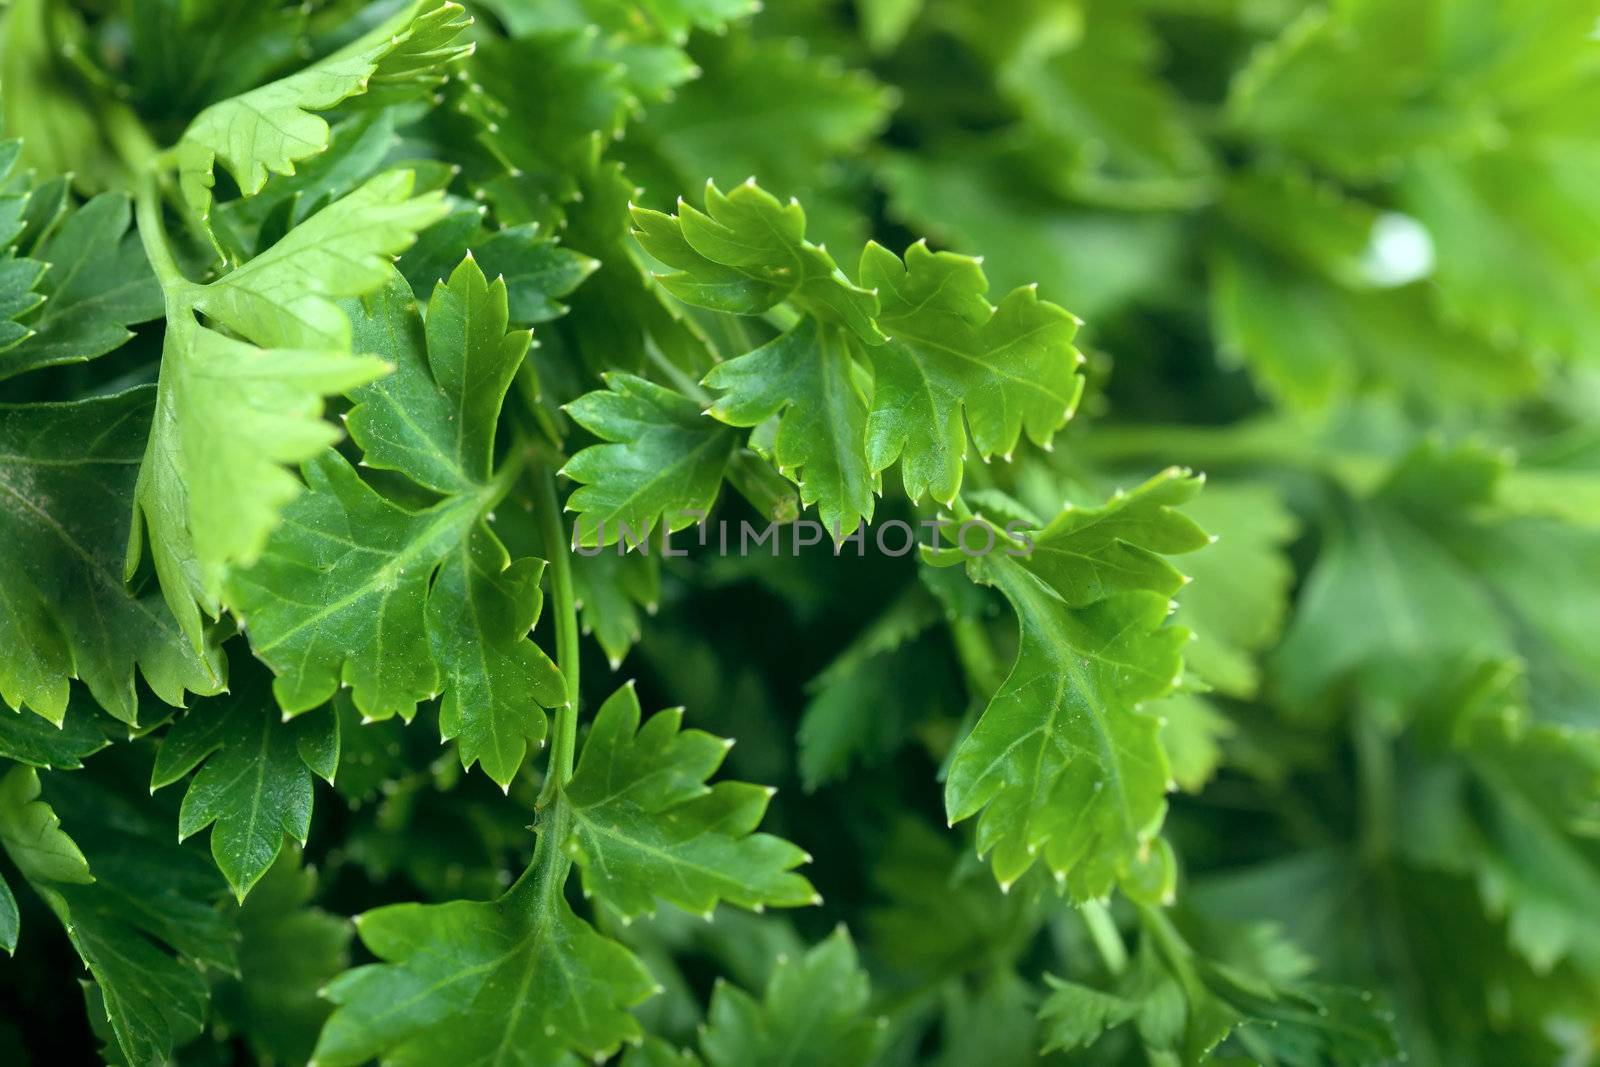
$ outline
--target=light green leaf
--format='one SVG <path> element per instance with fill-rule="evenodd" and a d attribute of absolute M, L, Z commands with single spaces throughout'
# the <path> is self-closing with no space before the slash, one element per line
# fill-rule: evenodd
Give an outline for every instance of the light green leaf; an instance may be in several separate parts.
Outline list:
<path fill-rule="evenodd" d="M 1293 170 L 1264 168 L 1237 177 L 1228 188 L 1222 210 L 1237 238 L 1218 243 L 1212 255 L 1211 300 L 1216 343 L 1224 361 L 1243 363 L 1269 392 L 1295 406 L 1320 407 L 1370 384 L 1380 384 L 1434 406 L 1447 401 L 1495 399 L 1528 391 L 1539 379 L 1529 352 L 1490 334 L 1463 329 L 1464 316 L 1441 317 L 1434 289 L 1425 279 L 1434 266 L 1428 232 L 1414 233 L 1404 261 L 1386 265 L 1377 254 L 1381 217 L 1375 208 Z M 1415 220 L 1400 224 L 1416 230 Z"/>
<path fill-rule="evenodd" d="M 25 878 L 32 882 L 88 884 L 94 881 L 87 861 L 74 841 L 60 829 L 60 820 L 49 805 L 40 799 L 41 787 L 37 771 L 31 767 L 14 767 L 0 782 L 0 844 Z M 7 948 L 14 947 L 14 938 Z"/>
<path fill-rule="evenodd" d="M 440 67 L 468 53 L 471 47 L 452 43 L 472 22 L 459 4 L 446 2 L 423 12 L 429 0 L 416 0 L 351 44 L 296 73 L 208 107 L 190 124 L 174 150 L 185 198 L 203 221 L 211 214 L 214 163 L 222 162 L 246 197 L 260 192 L 270 174 L 293 174 L 296 162 L 325 151 L 331 138 L 328 122 L 317 114 L 364 92 L 384 101 L 422 94 L 444 81 Z"/>
<path fill-rule="evenodd" d="M 219 614 L 223 582 L 231 569 L 254 564 L 287 505 L 303 488 L 283 466 L 312 458 L 339 439 L 338 429 L 322 421 L 323 398 L 375 379 L 387 369 L 382 359 L 350 356 L 350 323 L 334 299 L 362 295 L 388 279 L 392 260 L 443 207 L 437 193 L 411 198 L 412 174 L 400 171 L 382 174 L 307 219 L 259 256 L 207 286 L 167 278 L 169 313 L 155 419 L 139 479 L 134 527 L 124 566 L 130 578 L 142 557 L 144 528 L 166 601 L 192 643 L 199 644 L 203 612 Z M 197 323 L 195 310 L 244 336 L 243 342 Z"/>
<path fill-rule="evenodd" d="M 670 533 L 706 521 L 738 439 L 734 433 L 707 417 L 699 405 L 683 396 L 632 375 L 614 372 L 604 377 L 608 390 L 588 393 L 565 407 L 575 422 L 605 442 L 580 450 L 561 471 L 581 485 L 568 499 L 567 508 L 578 513 L 574 537 L 577 544 L 606 547 L 626 537 L 629 544 L 647 544 L 658 525 Z"/>
<path fill-rule="evenodd" d="M 724 759 L 730 743 L 698 730 L 681 730 L 681 709 L 658 712 L 642 725 L 638 698 L 630 683 L 613 694 L 600 709 L 585 742 L 576 772 L 564 789 L 573 811 L 573 833 L 566 847 L 580 869 L 586 895 L 597 896 L 626 920 L 654 912 L 658 898 L 691 912 L 709 915 L 720 900 L 751 908 L 806 905 L 819 900 L 807 879 L 791 871 L 809 858 L 792 844 L 756 830 L 773 790 L 742 782 L 705 783 Z"/>
<path fill-rule="evenodd" d="M 678 216 L 669 217 L 637 208 L 633 215 L 646 251 L 682 273 L 661 276 L 663 286 L 689 303 L 703 303 L 694 297 L 702 291 L 697 275 L 703 271 L 715 280 L 736 280 L 750 313 L 757 313 L 786 300 L 817 321 L 848 330 L 870 344 L 882 343 L 883 336 L 872 320 L 878 309 L 874 295 L 849 281 L 826 251 L 806 240 L 806 216 L 796 200 L 785 205 L 753 182 L 743 183 L 727 193 L 707 182 L 704 212 L 680 201 Z M 741 311 L 735 305 L 720 310 Z"/>
<path fill-rule="evenodd" d="M 1169 762 L 1173 780 L 1186 792 L 1199 793 L 1215 774 L 1223 759 L 1222 743 L 1237 732 L 1232 722 L 1216 703 L 1197 693 L 1180 691 L 1147 705 L 1150 712 L 1162 721 L 1161 742 Z M 1186 651 L 1192 652 L 1196 645 L 1192 644 Z"/>
<path fill-rule="evenodd" d="M 1253 697 L 1259 685 L 1260 668 L 1255 658 L 1276 641 L 1285 621 L 1294 571 L 1284 551 L 1297 534 L 1298 522 L 1271 487 L 1260 482 L 1209 482 L 1204 493 L 1185 506 L 1185 511 L 1215 539 L 1207 548 L 1187 558 L 1184 565 L 1191 582 L 1180 592 L 1176 620 L 1196 635 L 1185 652 L 1186 664 L 1211 687 L 1231 697 Z"/>
<path fill-rule="evenodd" d="M 1139 11 L 1123 6 L 1091 5 L 1084 10 L 1082 28 L 1072 46 L 1006 66 L 999 81 L 1026 117 L 1033 155 L 1049 162 L 1041 169 L 1046 180 L 1066 196 L 1119 208 L 1150 209 L 1191 208 L 1205 203 L 1212 190 L 1211 155 L 1170 84 L 1157 73 L 1163 43 Z"/>
<path fill-rule="evenodd" d="M 150 549 L 170 605 L 193 635 L 201 625 L 194 601 L 216 613 L 221 583 L 230 567 L 253 564 L 284 509 L 304 488 L 285 466 L 321 453 L 342 436 L 337 428 L 321 419 L 325 396 L 364 384 L 385 373 L 389 366 L 377 358 L 349 356 L 329 351 L 259 348 L 196 324 L 182 323 L 169 327 L 154 424 L 139 477 L 133 520 L 148 528 Z M 134 539 L 126 563 L 129 572 L 138 564 L 141 541 Z"/>
<path fill-rule="evenodd" d="M 1332 703 L 1334 687 L 1343 680 L 1360 679 L 1363 703 L 1390 722 L 1400 722 L 1410 708 L 1460 671 L 1487 658 L 1505 658 L 1514 648 L 1506 617 L 1470 566 L 1453 553 L 1391 493 L 1371 500 L 1339 499 L 1326 519 L 1323 549 L 1300 591 L 1290 626 L 1270 663 L 1278 693 L 1292 708 L 1313 709 Z"/>
<path fill-rule="evenodd" d="M 1600 348 L 1600 275 L 1587 252 L 1600 237 L 1600 198 L 1589 179 L 1600 160 L 1593 142 L 1566 139 L 1519 145 L 1465 159 L 1430 158 L 1414 167 L 1400 186 L 1403 202 L 1427 227 L 1437 245 L 1439 294 L 1450 313 L 1490 336 L 1516 338 L 1524 344 L 1590 360 Z M 1515 271 L 1494 269 L 1508 258 L 1517 265 Z"/>
<path fill-rule="evenodd" d="M 382 173 L 300 223 L 267 250 L 192 294 L 193 307 L 257 344 L 267 347 L 314 348 L 348 352 L 351 342 L 350 323 L 333 301 L 359 296 L 378 288 L 388 279 L 393 258 L 412 244 L 417 233 L 446 212 L 442 193 L 435 191 L 412 196 L 414 177 L 411 171 L 397 170 Z"/>
<path fill-rule="evenodd" d="M 1163 556 L 1195 550 L 1209 539 L 1175 508 L 1198 492 L 1199 481 L 1173 469 L 1099 509 L 1066 511 L 1033 538 L 1032 554 L 1017 559 L 999 549 L 968 564 L 974 579 L 997 587 L 1011 602 L 1020 624 L 1020 648 L 1010 673 L 978 722 L 954 753 L 946 782 L 946 806 L 953 823 L 980 813 L 976 845 L 1006 887 L 1041 858 L 1074 900 L 1104 896 L 1147 848 L 1163 818 L 1171 775 L 1158 738 L 1159 725 L 1143 703 L 1168 692 L 1179 681 L 1187 630 L 1165 624 L 1183 577 Z"/>
<path fill-rule="evenodd" d="M 1091 322 L 1099 321 L 1133 301 L 1174 282 L 1185 245 L 1175 217 L 1164 213 L 1117 212 L 1065 204 L 1020 178 L 1016 161 L 965 143 L 940 157 L 906 153 L 888 156 L 879 172 L 889 191 L 889 211 L 894 218 L 958 252 L 983 256 L 986 273 L 1001 290 L 1034 282 L 1071 300 L 1071 310 Z"/>
<path fill-rule="evenodd" d="M 736 426 L 757 426 L 776 416 L 775 431 L 762 433 L 780 470 L 800 485 L 803 505 L 817 504 L 823 522 L 840 538 L 871 516 L 879 480 L 867 460 L 867 415 L 873 386 L 865 352 L 887 339 L 876 319 L 880 311 L 877 295 L 850 282 L 822 249 L 805 241 L 805 215 L 797 203 L 783 204 L 751 182 L 726 193 L 708 185 L 705 213 L 681 203 L 676 218 L 636 208 L 636 235 L 646 251 L 676 272 L 658 277 L 664 289 L 690 304 L 747 315 L 761 314 L 783 303 L 800 316 L 797 324 L 756 350 L 714 366 L 704 383 L 722 393 L 710 410 L 716 418 Z M 1046 419 L 1031 411 L 1024 420 L 1001 419 L 975 427 L 985 445 L 1016 437 L 1011 422 L 1037 432 Z M 980 418 L 994 409 L 979 405 Z M 1024 296 L 1013 310 L 1021 313 Z"/>

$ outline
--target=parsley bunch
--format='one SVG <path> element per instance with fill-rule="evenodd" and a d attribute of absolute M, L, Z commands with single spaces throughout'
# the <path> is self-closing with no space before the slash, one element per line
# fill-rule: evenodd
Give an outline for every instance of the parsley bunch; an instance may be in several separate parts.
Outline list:
<path fill-rule="evenodd" d="M 626 1067 L 1190 1065 L 1494 1067 L 1590 1063 L 1600 1032 L 1600 260 L 1600 3 L 1582 0 L 692 0 L 12 1 L 0 11 L 0 822 L 0 987 L 4 1062 L 622 1065 Z"/>

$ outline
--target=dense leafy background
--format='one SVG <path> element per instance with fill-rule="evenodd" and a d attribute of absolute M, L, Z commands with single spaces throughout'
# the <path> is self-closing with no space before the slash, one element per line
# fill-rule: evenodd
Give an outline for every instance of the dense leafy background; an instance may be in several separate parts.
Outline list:
<path fill-rule="evenodd" d="M 0 23 L 0 667 L 0 1059 L 7 1063 L 279 1063 L 747 1065 L 1579 1065 L 1600 1047 L 1600 133 L 1600 4 L 1587 0 L 799 0 L 517 0 L 474 3 L 11 0 Z M 806 549 L 732 557 L 695 544 L 693 511 L 752 525 L 802 512 L 828 525 L 973 517 L 1031 534 L 1031 557 Z M 616 553 L 619 528 L 670 531 L 686 557 Z"/>

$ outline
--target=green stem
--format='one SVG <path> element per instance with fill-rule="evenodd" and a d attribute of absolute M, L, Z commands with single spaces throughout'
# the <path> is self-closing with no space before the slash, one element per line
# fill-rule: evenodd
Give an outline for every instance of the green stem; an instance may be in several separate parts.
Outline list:
<path fill-rule="evenodd" d="M 713 398 L 700 384 L 698 380 L 685 371 L 664 354 L 658 346 L 652 342 L 647 342 L 645 346 L 646 357 L 654 367 L 662 373 L 673 387 L 703 407 L 710 407 Z"/>
<path fill-rule="evenodd" d="M 162 217 L 162 202 L 159 176 L 154 172 L 144 172 L 139 178 L 135 194 L 135 215 L 140 238 L 147 257 L 165 294 L 169 321 L 183 314 L 193 315 L 192 298 L 197 286 L 187 278 L 178 264 L 170 246 Z"/>
<path fill-rule="evenodd" d="M 1128 955 L 1125 943 L 1106 905 L 1092 900 L 1079 905 L 1078 910 L 1092 941 L 1099 952 L 1110 974 L 1114 977 L 1121 976 L 1126 970 L 1128 963 Z"/>
<path fill-rule="evenodd" d="M 727 467 L 726 480 L 764 519 L 781 524 L 793 522 L 798 518 L 801 509 L 794 484 L 777 472 L 769 462 L 747 448 L 736 450 Z"/>
<path fill-rule="evenodd" d="M 980 622 L 976 619 L 956 617 L 947 623 L 962 670 L 974 697 L 986 701 L 997 692 L 1003 679 L 1003 673 L 987 634 Z"/>
<path fill-rule="evenodd" d="M 1358 710 L 1352 725 L 1353 743 L 1356 755 L 1361 802 L 1362 857 L 1376 868 L 1382 868 L 1391 856 L 1393 827 L 1395 818 L 1393 755 L 1390 740 L 1371 714 Z"/>
<path fill-rule="evenodd" d="M 551 601 L 557 646 L 556 663 L 564 678 L 567 700 L 556 712 L 547 779 L 538 801 L 541 809 L 558 798 L 560 789 L 571 777 L 574 765 L 579 685 L 579 633 L 570 558 L 570 545 L 565 524 L 562 519 L 553 470 L 549 465 L 541 465 L 534 499 L 535 517 L 549 562 Z"/>

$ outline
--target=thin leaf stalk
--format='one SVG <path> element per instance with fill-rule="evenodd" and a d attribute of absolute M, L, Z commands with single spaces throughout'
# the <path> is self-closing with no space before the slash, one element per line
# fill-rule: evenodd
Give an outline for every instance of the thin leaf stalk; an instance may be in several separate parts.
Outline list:
<path fill-rule="evenodd" d="M 553 467 L 543 463 L 537 473 L 534 500 L 535 519 L 549 564 L 552 615 L 556 638 L 556 662 L 565 682 L 566 702 L 556 710 L 547 780 L 538 802 L 541 808 L 550 803 L 573 774 L 579 685 L 579 633 L 567 528 L 562 518 Z"/>

